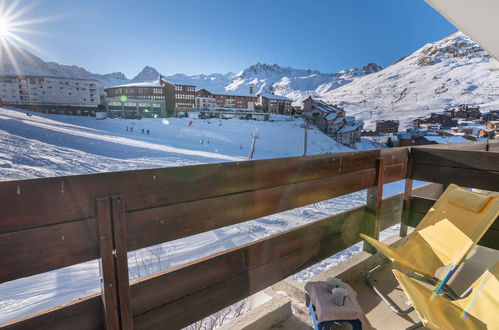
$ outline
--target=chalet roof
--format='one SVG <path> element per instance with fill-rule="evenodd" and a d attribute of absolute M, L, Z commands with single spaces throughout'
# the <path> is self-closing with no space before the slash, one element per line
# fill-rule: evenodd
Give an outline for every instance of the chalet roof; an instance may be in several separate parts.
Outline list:
<path fill-rule="evenodd" d="M 193 87 L 197 86 L 190 81 L 178 79 L 173 79 L 167 78 L 169 79 L 161 78 L 164 81 L 170 84 L 177 85 L 190 86 L 195 86 Z"/>
<path fill-rule="evenodd" d="M 356 120 L 354 124 L 352 125 L 348 125 L 341 128 L 338 132 L 339 133 L 344 133 L 354 131 L 360 128 L 364 125 L 364 122 L 361 120 Z"/>
<path fill-rule="evenodd" d="M 261 96 L 268 99 L 282 100 L 287 101 L 292 101 L 292 100 L 286 97 L 272 94 L 268 93 L 259 93 L 258 96 Z"/>
<path fill-rule="evenodd" d="M 325 119 L 329 121 L 335 120 L 337 116 L 337 114 L 333 112 L 331 112 L 325 116 Z"/>
<path fill-rule="evenodd" d="M 337 133 L 345 133 L 357 130 L 358 128 L 358 127 L 354 125 L 349 125 L 351 126 L 345 126 L 340 129 Z"/>
<path fill-rule="evenodd" d="M 346 116 L 344 117 L 346 122 L 348 123 L 356 121 L 355 120 L 355 116 Z"/>
<path fill-rule="evenodd" d="M 446 137 L 438 136 L 427 136 L 429 135 L 423 137 L 426 139 L 426 140 L 434 142 L 438 144 L 443 144 L 460 143 L 469 142 L 469 140 L 459 136 Z"/>
<path fill-rule="evenodd" d="M 345 118 L 346 117 L 339 117 L 332 123 L 334 124 L 338 124 L 342 122 Z"/>
<path fill-rule="evenodd" d="M 389 122 L 397 123 L 397 124 L 401 122 L 398 120 L 376 120 L 376 123 L 380 123 Z"/>
<path fill-rule="evenodd" d="M 157 80 L 153 82 L 147 82 L 133 83 L 121 85 L 119 85 L 111 87 L 111 88 L 126 87 L 162 87 L 162 86 L 159 80 Z"/>
<path fill-rule="evenodd" d="M 325 102 L 319 99 L 312 99 L 312 102 L 318 104 L 322 105 L 327 107 L 328 106 L 330 105 Z"/>
<path fill-rule="evenodd" d="M 322 112 L 328 113 L 332 112 L 331 111 L 323 107 L 317 106 L 315 106 L 315 109 Z"/>
<path fill-rule="evenodd" d="M 238 92 L 228 91 L 222 90 L 224 91 L 209 90 L 204 88 L 197 91 L 203 90 L 203 89 L 211 94 L 216 95 L 232 96 L 251 97 L 256 97 L 256 95 L 254 94 Z"/>

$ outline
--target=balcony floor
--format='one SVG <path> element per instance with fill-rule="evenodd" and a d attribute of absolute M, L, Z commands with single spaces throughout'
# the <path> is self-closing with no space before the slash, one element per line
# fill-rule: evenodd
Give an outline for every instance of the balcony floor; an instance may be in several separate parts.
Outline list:
<path fill-rule="evenodd" d="M 361 273 L 356 279 L 346 280 L 354 289 L 357 293 L 357 299 L 371 324 L 374 329 L 404 329 L 421 321 L 414 310 L 406 316 L 402 317 L 392 312 L 388 306 L 383 302 L 365 282 Z M 482 247 L 478 247 L 473 251 L 460 268 L 453 279 L 450 283 L 454 290 L 458 293 L 462 293 L 474 281 L 480 276 L 486 266 L 490 266 L 499 261 L 499 251 Z M 389 292 L 389 296 L 402 308 L 408 307 L 407 302 L 407 298 L 391 273 L 391 266 L 388 266 L 376 274 L 375 280 L 379 280 L 378 285 L 383 292 Z M 297 303 L 296 300 L 293 304 L 293 314 L 288 318 L 271 329 L 279 329 L 306 330 L 313 329 L 313 324 L 306 308 L 303 302 Z M 333 276 L 342 278 L 342 274 L 331 270 L 320 275 L 311 280 L 324 280 L 326 277 Z M 334 329 L 350 329 L 349 325 L 346 324 L 335 327 Z M 348 266 L 349 260 L 341 268 L 348 270 Z M 303 287 L 301 283 L 297 286 Z"/>

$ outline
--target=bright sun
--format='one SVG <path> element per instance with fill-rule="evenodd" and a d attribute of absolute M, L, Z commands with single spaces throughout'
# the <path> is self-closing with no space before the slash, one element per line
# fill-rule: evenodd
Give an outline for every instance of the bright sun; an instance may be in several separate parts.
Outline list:
<path fill-rule="evenodd" d="M 10 36 L 11 30 L 10 24 L 8 19 L 4 17 L 0 17 L 0 39 L 4 40 L 8 37 Z"/>

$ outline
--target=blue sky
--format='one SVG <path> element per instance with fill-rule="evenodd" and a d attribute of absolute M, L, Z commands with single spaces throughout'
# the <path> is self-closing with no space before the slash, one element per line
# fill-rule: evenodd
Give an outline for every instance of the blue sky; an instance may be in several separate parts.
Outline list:
<path fill-rule="evenodd" d="M 254 0 L 250 1 L 228 0 L 133 1 L 93 0 L 38 0 L 18 20 L 43 19 L 39 23 L 23 26 L 37 33 L 19 33 L 20 36 L 40 48 L 29 50 L 46 60 L 82 66 L 94 73 L 124 72 L 130 79 L 147 64 L 166 74 L 181 72 L 187 74 L 236 72 L 256 62 L 275 63 L 286 66 L 315 69 L 325 72 L 334 72 L 347 68 L 362 66 L 369 62 L 375 62 L 385 67 L 429 42 L 438 40 L 457 30 L 422 0 Z M 20 0 L 18 8 L 29 6 L 33 1 Z"/>

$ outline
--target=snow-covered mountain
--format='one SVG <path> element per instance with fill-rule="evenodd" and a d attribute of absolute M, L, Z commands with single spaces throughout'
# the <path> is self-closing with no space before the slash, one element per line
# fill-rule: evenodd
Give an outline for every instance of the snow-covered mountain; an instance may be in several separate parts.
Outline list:
<path fill-rule="evenodd" d="M 280 95 L 285 95 L 294 99 L 301 98 L 311 95 L 317 95 L 350 82 L 354 79 L 381 70 L 378 65 L 371 63 L 361 69 L 344 70 L 337 73 L 324 73 L 314 70 L 306 69 L 306 70 L 261 63 L 256 63 L 236 74 L 230 72 L 225 74 L 215 73 L 207 75 L 187 75 L 180 73 L 168 76 L 165 78 L 191 83 L 200 88 L 205 88 L 216 91 L 225 90 L 229 91 L 248 92 L 250 84 L 254 86 L 258 92 L 274 92 Z M 159 72 L 150 66 L 145 66 L 141 72 L 131 79 L 127 78 L 122 72 L 117 72 L 106 74 L 94 74 L 81 67 L 68 65 L 63 65 L 52 62 L 46 62 L 22 48 L 8 47 L 0 47 L 0 74 L 6 75 L 19 73 L 27 75 L 45 75 L 80 78 L 95 79 L 103 83 L 106 87 L 125 83 L 153 81 L 158 78 Z"/>
<path fill-rule="evenodd" d="M 0 75 L 13 75 L 20 74 L 29 75 L 67 77 L 90 79 L 95 79 L 101 81 L 105 86 L 123 83 L 128 81 L 124 74 L 120 72 L 105 74 L 94 74 L 81 67 L 73 65 L 63 65 L 53 62 L 46 62 L 24 49 L 17 47 L 4 46 L 0 48 Z"/>
<path fill-rule="evenodd" d="M 457 32 L 437 42 L 427 44 L 415 52 L 381 71 L 357 79 L 345 86 L 320 94 L 325 100 L 344 107 L 351 114 L 358 116 L 370 125 L 374 120 L 387 118 L 400 120 L 407 126 L 412 119 L 461 104 L 479 105 L 483 110 L 499 108 L 499 71 L 489 71 L 489 57 L 485 51 L 461 32 Z"/>
<path fill-rule="evenodd" d="M 273 92 L 276 94 L 288 97 L 294 100 L 300 101 L 310 95 L 318 96 L 328 91 L 346 84 L 352 81 L 356 78 L 364 76 L 370 73 L 380 71 L 381 67 L 373 63 L 371 63 L 361 69 L 356 68 L 335 73 L 322 73 L 316 70 L 304 69 L 296 69 L 289 67 L 283 67 L 276 64 L 272 65 L 257 63 L 240 72 L 234 76 L 232 82 L 225 89 L 232 91 L 247 91 L 250 85 L 254 85 L 257 92 Z"/>
<path fill-rule="evenodd" d="M 371 63 L 359 69 L 355 68 L 334 73 L 322 73 L 316 70 L 286 67 L 275 64 L 256 63 L 238 73 L 189 75 L 179 73 L 165 78 L 185 82 L 214 91 L 248 92 L 250 86 L 254 86 L 256 92 L 271 92 L 294 99 L 294 105 L 299 105 L 303 99 L 311 95 L 342 106 L 350 114 L 358 116 L 366 122 L 368 127 L 377 119 L 400 119 L 403 126 L 413 119 L 433 111 L 438 111 L 464 103 L 474 105 L 481 105 L 483 110 L 492 107 L 499 108 L 499 72 L 489 72 L 489 57 L 485 51 L 459 31 L 441 40 L 424 46 L 415 52 L 384 69 L 376 64 Z M 0 48 L 0 74 L 14 74 L 19 71 L 24 74 L 87 78 L 99 80 L 105 87 L 127 83 L 153 81 L 157 79 L 159 72 L 150 66 L 145 66 L 143 70 L 130 80 L 121 72 L 105 74 L 94 74 L 80 67 L 47 62 L 20 48 L 5 48 Z"/>

